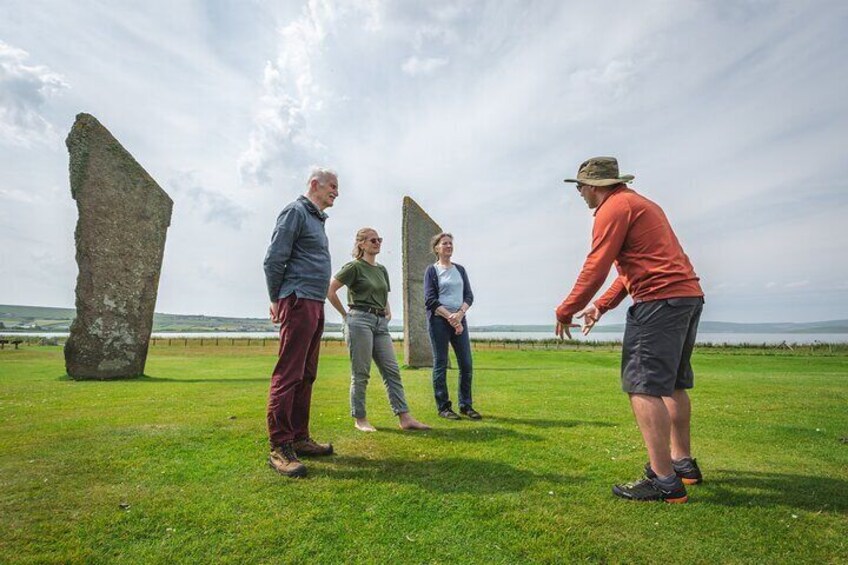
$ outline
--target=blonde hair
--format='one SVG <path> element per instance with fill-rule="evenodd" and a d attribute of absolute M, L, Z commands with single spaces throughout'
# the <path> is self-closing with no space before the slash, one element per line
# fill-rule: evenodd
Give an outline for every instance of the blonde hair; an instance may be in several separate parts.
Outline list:
<path fill-rule="evenodd" d="M 447 232 L 441 232 L 433 237 L 430 242 L 431 250 L 438 258 L 438 253 L 436 252 L 436 248 L 441 242 L 441 240 L 447 237 L 451 238 L 452 241 L 454 238 L 452 234 Z"/>
<path fill-rule="evenodd" d="M 356 259 L 360 259 L 364 254 L 364 250 L 360 246 L 367 238 L 367 234 L 372 233 L 377 233 L 377 231 L 370 227 L 365 227 L 358 230 L 355 237 L 355 241 L 353 249 L 351 255 Z"/>

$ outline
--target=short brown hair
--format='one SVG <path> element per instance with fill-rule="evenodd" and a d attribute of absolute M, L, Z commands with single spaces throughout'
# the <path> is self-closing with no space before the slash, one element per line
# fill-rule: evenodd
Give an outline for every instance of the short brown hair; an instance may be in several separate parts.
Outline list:
<path fill-rule="evenodd" d="M 430 243 L 431 251 L 438 256 L 435 250 L 436 246 L 446 237 L 453 239 L 453 234 L 446 232 L 441 232 L 432 237 Z"/>

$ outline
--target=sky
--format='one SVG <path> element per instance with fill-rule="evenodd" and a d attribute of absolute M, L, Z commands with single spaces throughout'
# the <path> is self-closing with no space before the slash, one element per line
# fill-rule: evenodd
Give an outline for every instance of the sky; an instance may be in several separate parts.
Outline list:
<path fill-rule="evenodd" d="M 349 260 L 356 229 L 371 225 L 386 239 L 378 260 L 387 267 L 393 284 L 391 307 L 402 318 L 401 206 L 404 195 L 412 196 L 455 240 L 455 261 L 466 266 L 475 295 L 470 324 L 554 324 L 553 309 L 568 294 L 589 249 L 593 216 L 566 178 L 589 156 L 611 155 L 635 178 L 632 188 L 663 206 L 707 293 L 703 320 L 741 322 L 812 321 L 848 318 L 848 38 L 848 4 L 836 1 L 455 1 L 313 0 L 302 2 L 147 0 L 141 2 L 0 0 L 0 304 L 73 307 L 77 270 L 73 234 L 78 214 L 69 190 L 66 137 L 79 111 L 96 116 L 174 200 L 155 310 L 166 313 L 264 317 L 268 308 L 262 262 L 278 212 L 303 191 L 311 167 L 324 165 L 338 171 L 340 192 L 326 225 L 335 271 Z M 622 322 L 625 305 L 603 317 L 601 324 Z M 339 320 L 328 304 L 328 321 Z"/>

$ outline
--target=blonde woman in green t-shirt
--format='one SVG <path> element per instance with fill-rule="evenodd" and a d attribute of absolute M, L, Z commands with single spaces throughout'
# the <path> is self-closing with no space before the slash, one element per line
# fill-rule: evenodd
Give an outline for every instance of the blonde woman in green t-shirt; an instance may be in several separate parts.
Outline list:
<path fill-rule="evenodd" d="M 377 365 L 385 385 L 389 402 L 393 411 L 398 418 L 400 427 L 406 430 L 425 430 L 431 427 L 412 418 L 407 405 L 399 369 L 388 328 L 391 313 L 388 297 L 390 286 L 387 270 L 375 260 L 381 249 L 382 239 L 373 228 L 362 228 L 357 232 L 353 253 L 354 260 L 343 266 L 330 282 L 327 298 L 333 306 L 343 317 L 345 329 L 345 338 L 349 349 L 351 362 L 351 378 L 350 395 L 351 415 L 355 420 L 355 428 L 366 433 L 377 431 L 367 418 L 365 396 L 369 378 L 372 357 Z M 343 286 L 348 286 L 348 310 L 345 309 L 337 294 Z"/>

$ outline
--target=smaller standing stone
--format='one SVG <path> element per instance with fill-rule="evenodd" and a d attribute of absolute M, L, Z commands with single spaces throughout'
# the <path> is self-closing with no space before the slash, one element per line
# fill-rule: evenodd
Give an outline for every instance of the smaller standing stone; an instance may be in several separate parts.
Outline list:
<path fill-rule="evenodd" d="M 77 262 L 79 269 L 76 290 L 76 314 L 64 349 L 67 373 L 74 379 L 113 379 L 140 376 L 144 371 L 152 325 L 167 229 L 170 224 L 173 201 L 97 119 L 87 114 L 79 114 L 66 141 L 70 156 L 70 181 L 72 197 L 76 200 L 79 216 L 75 233 Z"/>
<path fill-rule="evenodd" d="M 416 368 L 433 366 L 433 359 L 427 324 L 427 316 L 424 299 L 424 274 L 427 267 L 436 260 L 429 246 L 431 238 L 443 230 L 412 198 L 406 196 L 403 201 L 402 220 L 403 305 L 404 335 L 404 362 L 406 366 Z"/>

